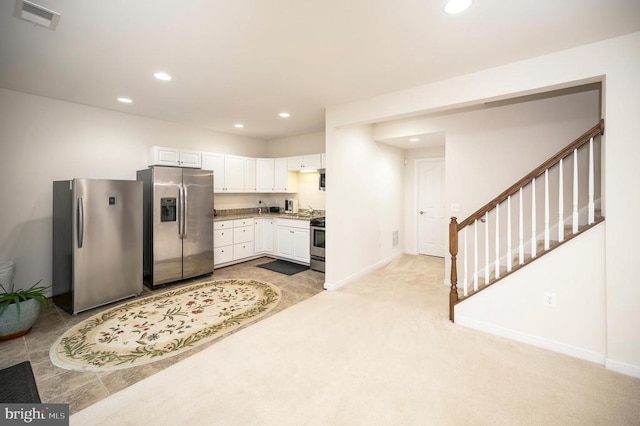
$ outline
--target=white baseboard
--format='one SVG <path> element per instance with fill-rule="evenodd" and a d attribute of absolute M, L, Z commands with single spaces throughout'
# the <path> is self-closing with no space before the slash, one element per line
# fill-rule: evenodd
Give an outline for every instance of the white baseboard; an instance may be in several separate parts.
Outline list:
<path fill-rule="evenodd" d="M 398 252 L 364 269 L 346 278 L 335 283 L 329 283 L 325 282 L 324 287 L 327 290 L 336 290 L 353 281 L 367 274 L 372 271 L 377 269 L 389 263 L 404 253 Z"/>
<path fill-rule="evenodd" d="M 640 378 L 640 366 L 631 365 L 622 362 L 616 361 L 609 359 L 605 359 L 605 367 L 610 370 L 623 374 L 633 377 Z"/>
<path fill-rule="evenodd" d="M 536 336 L 509 329 L 492 324 L 479 321 L 466 317 L 456 315 L 455 320 L 456 324 L 495 335 L 508 338 L 517 341 L 546 349 L 602 365 L 605 365 L 605 355 L 599 353 L 569 345 L 559 342 L 546 339 Z"/>

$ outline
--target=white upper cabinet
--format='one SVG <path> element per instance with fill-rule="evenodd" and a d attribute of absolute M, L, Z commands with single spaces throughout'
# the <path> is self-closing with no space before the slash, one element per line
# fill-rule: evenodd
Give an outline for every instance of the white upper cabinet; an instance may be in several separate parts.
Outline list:
<path fill-rule="evenodd" d="M 298 191 L 297 175 L 289 171 L 288 168 L 288 158 L 277 158 L 274 162 L 274 185 L 275 189 L 274 192 L 283 193 L 294 193 Z"/>
<path fill-rule="evenodd" d="M 214 171 L 214 193 L 296 193 L 298 189 L 298 180 L 296 172 L 301 172 L 320 169 L 324 167 L 324 154 L 316 154 L 292 157 L 276 158 L 253 158 L 199 151 L 181 150 L 173 148 L 155 146 L 150 148 L 149 155 L 149 165 L 157 165 L 181 167 L 200 168 Z"/>
<path fill-rule="evenodd" d="M 257 158 L 256 161 L 256 186 L 257 192 L 275 192 L 274 179 L 274 174 L 275 160 L 272 158 Z"/>
<path fill-rule="evenodd" d="M 278 158 L 274 160 L 274 182 L 275 192 L 287 192 L 288 188 L 288 177 L 287 158 Z"/>
<path fill-rule="evenodd" d="M 257 192 L 256 169 L 256 158 L 244 158 L 244 192 Z"/>
<path fill-rule="evenodd" d="M 297 192 L 297 181 L 296 176 L 288 171 L 288 158 L 258 158 L 256 161 L 256 191 L 260 193 L 270 192 L 285 193 Z"/>
<path fill-rule="evenodd" d="M 311 155 L 299 156 L 293 157 L 289 157 L 287 162 L 289 171 L 299 171 L 316 170 L 322 167 L 321 154 L 315 154 Z"/>
<path fill-rule="evenodd" d="M 225 192 L 244 192 L 244 157 L 225 155 Z"/>
<path fill-rule="evenodd" d="M 149 151 L 148 165 L 155 165 L 181 167 L 196 168 L 201 168 L 202 162 L 201 151 L 182 150 L 166 147 L 152 146 Z"/>
<path fill-rule="evenodd" d="M 212 170 L 214 173 L 214 192 L 223 192 L 225 185 L 225 178 L 224 180 L 225 167 L 224 154 L 217 154 L 213 153 L 203 152 L 202 155 L 202 168 L 206 170 Z"/>
<path fill-rule="evenodd" d="M 202 169 L 211 170 L 214 172 L 214 193 L 237 192 L 244 192 L 245 160 L 248 160 L 243 157 L 204 152 L 202 155 Z"/>

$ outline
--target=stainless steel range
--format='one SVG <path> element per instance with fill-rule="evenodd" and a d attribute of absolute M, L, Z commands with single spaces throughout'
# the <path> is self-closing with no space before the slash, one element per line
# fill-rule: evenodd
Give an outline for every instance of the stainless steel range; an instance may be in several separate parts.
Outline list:
<path fill-rule="evenodd" d="M 318 271 L 325 272 L 325 217 L 313 218 L 310 223 L 310 253 L 311 257 L 310 262 L 310 269 Z"/>

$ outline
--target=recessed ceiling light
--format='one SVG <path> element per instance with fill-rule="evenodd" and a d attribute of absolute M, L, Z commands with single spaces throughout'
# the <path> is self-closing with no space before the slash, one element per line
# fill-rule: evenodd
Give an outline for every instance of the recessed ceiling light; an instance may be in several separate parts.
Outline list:
<path fill-rule="evenodd" d="M 165 81 L 169 81 L 173 78 L 170 75 L 164 72 L 156 72 L 155 74 L 154 72 L 154 77 L 157 79 Z"/>
<path fill-rule="evenodd" d="M 418 142 L 421 140 L 418 138 L 413 138 L 409 139 L 409 142 Z"/>
<path fill-rule="evenodd" d="M 122 97 L 118 97 L 117 99 L 119 102 L 129 104 L 133 102 L 130 98 Z"/>
<path fill-rule="evenodd" d="M 290 113 L 286 112 L 281 112 L 280 114 L 279 112 L 279 117 L 284 118 L 288 118 L 290 117 Z"/>
<path fill-rule="evenodd" d="M 244 128 L 244 125 L 240 123 L 236 123 L 235 125 L 234 123 L 234 127 L 237 128 Z"/>
<path fill-rule="evenodd" d="M 468 9 L 472 5 L 472 0 L 449 0 L 445 6 L 444 11 L 448 14 L 455 14 L 460 13 Z"/>

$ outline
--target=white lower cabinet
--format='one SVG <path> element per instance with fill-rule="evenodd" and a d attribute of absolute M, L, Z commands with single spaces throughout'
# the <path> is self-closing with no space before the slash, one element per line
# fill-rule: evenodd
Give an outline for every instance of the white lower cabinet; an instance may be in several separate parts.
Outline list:
<path fill-rule="evenodd" d="M 285 258 L 304 263 L 309 264 L 310 260 L 309 243 L 310 245 L 310 221 L 289 219 L 277 219 L 275 235 L 276 237 L 276 255 L 280 257 Z"/>
<path fill-rule="evenodd" d="M 222 221 L 214 222 L 214 266 L 224 265 L 228 263 L 265 255 L 274 255 L 280 258 L 291 260 L 299 263 L 310 264 L 309 246 L 310 242 L 310 221 L 284 218 L 272 218 L 256 217 L 256 218 Z"/>
<path fill-rule="evenodd" d="M 228 246 L 214 248 L 214 266 L 222 264 L 233 261 L 234 254 L 232 245 Z"/>
<path fill-rule="evenodd" d="M 239 220 L 234 220 L 233 225 L 233 260 L 238 260 L 250 257 L 254 254 L 254 225 L 252 219 L 241 219 Z"/>
<path fill-rule="evenodd" d="M 254 221 L 254 250 L 255 254 L 273 254 L 274 250 L 274 219 L 270 218 L 256 218 Z"/>
<path fill-rule="evenodd" d="M 231 220 L 214 222 L 214 266 L 250 257 L 254 255 L 254 228 L 252 219 L 241 219 L 237 220 Z"/>
<path fill-rule="evenodd" d="M 230 221 L 224 221 L 214 222 L 214 266 L 232 261 L 233 259 L 233 221 L 229 220 Z"/>
<path fill-rule="evenodd" d="M 254 242 L 252 241 L 238 244 L 234 244 L 233 249 L 233 260 L 237 260 L 244 259 L 250 257 L 254 255 Z"/>

